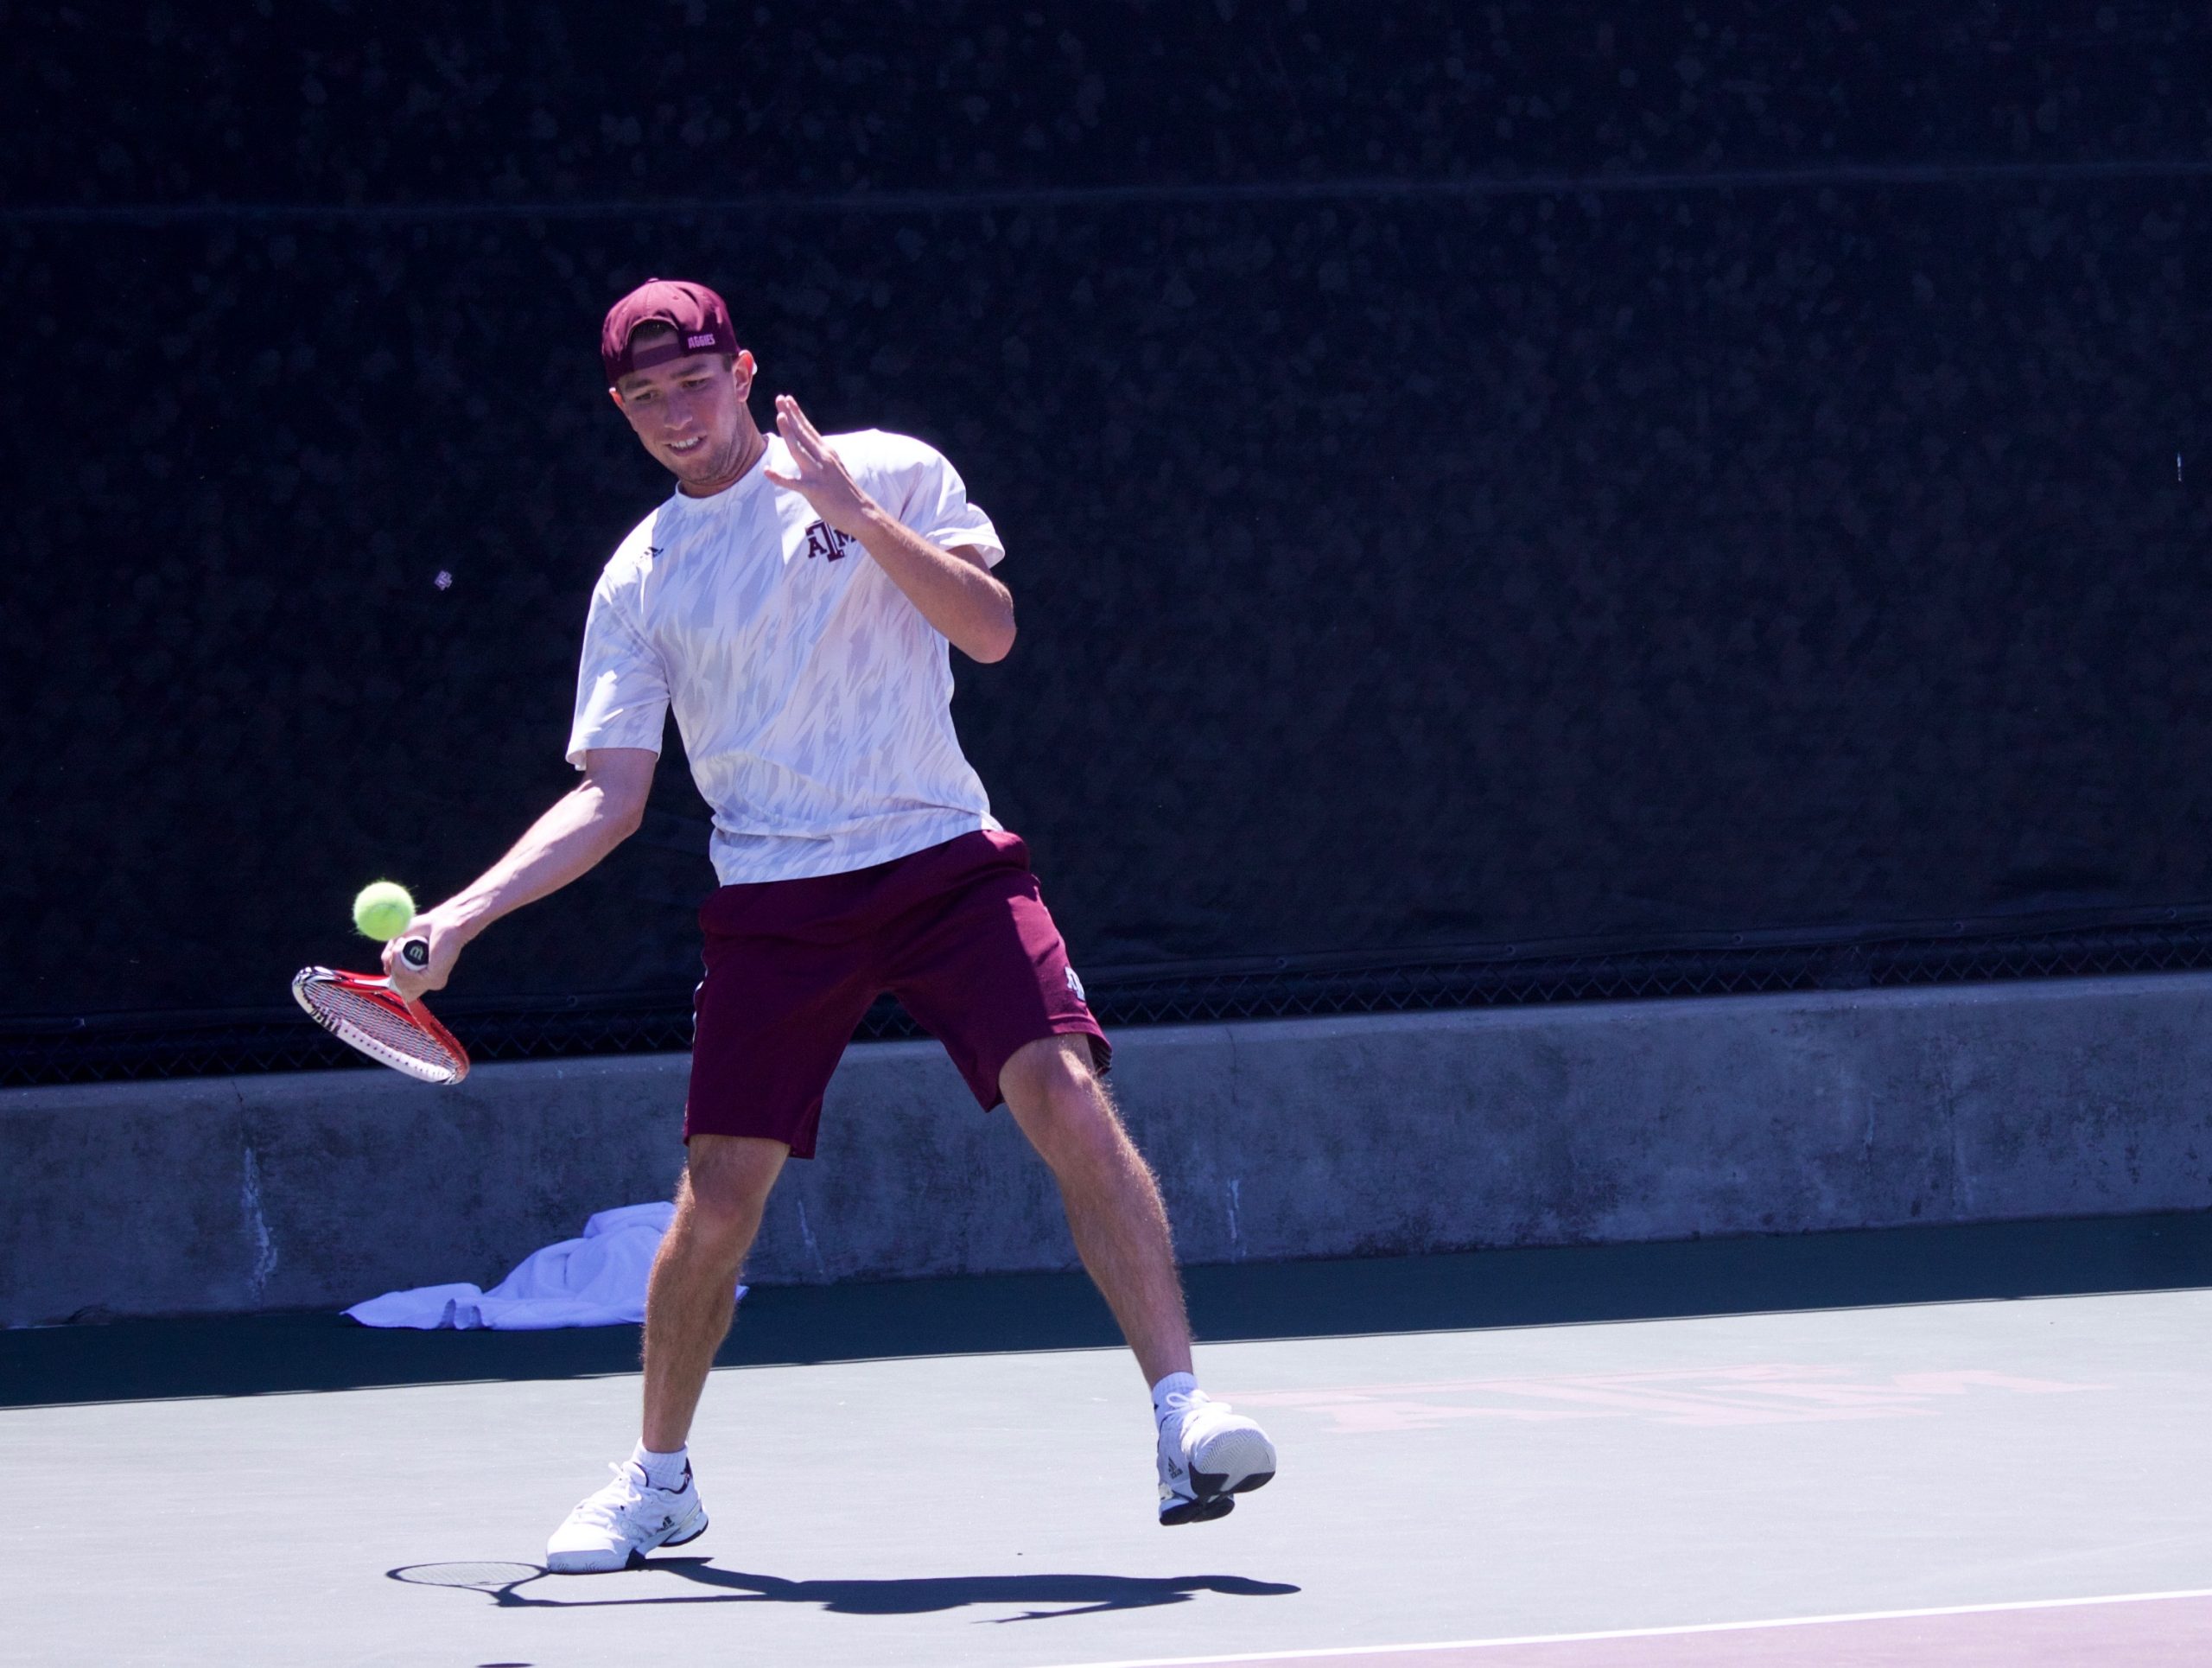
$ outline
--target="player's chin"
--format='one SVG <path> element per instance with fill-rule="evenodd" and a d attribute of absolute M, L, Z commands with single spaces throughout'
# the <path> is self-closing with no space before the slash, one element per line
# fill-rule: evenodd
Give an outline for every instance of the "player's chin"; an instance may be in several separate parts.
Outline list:
<path fill-rule="evenodd" d="M 688 484 L 700 484 L 715 480 L 721 473 L 718 464 L 699 452 L 680 456 L 671 456 L 664 459 L 665 465 L 680 481 Z"/>

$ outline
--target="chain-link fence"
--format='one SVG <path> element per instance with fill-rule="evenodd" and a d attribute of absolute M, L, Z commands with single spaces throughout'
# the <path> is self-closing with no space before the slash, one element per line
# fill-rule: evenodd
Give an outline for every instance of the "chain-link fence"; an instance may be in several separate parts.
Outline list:
<path fill-rule="evenodd" d="M 1586 1002 L 1850 990 L 2195 970 L 2212 967 L 2212 920 L 2182 920 L 2000 934 L 1961 929 L 1953 934 L 1835 943 L 1747 943 L 1624 953 L 1562 954 L 1497 949 L 1454 959 L 1326 966 L 1272 965 L 1203 971 L 1101 971 L 1090 980 L 1092 1007 L 1109 1028 Z M 66 1021 L 0 1022 L 0 1087 L 321 1069 L 368 1063 L 289 1008 L 193 1018 L 96 1015 Z M 479 1062 L 686 1050 L 692 1028 L 688 991 L 582 998 L 527 1008 L 477 1009 L 456 1002 L 442 1015 Z M 924 1034 L 887 996 L 871 1009 L 855 1035 L 861 1041 L 909 1039 Z"/>

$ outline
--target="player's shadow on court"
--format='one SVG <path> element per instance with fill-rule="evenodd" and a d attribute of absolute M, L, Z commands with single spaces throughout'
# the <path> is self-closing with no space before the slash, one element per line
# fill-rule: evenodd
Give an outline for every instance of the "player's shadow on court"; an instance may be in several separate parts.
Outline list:
<path fill-rule="evenodd" d="M 550 1578 L 540 1565 L 474 1563 L 403 1566 L 387 1572 L 388 1577 L 410 1583 L 457 1588 L 483 1593 L 499 1607 L 556 1608 L 715 1602 L 806 1604 L 836 1614 L 880 1615 L 938 1613 L 976 1606 L 1045 1607 L 992 1620 L 1038 1620 L 1182 1604 L 1202 1594 L 1245 1597 L 1287 1595 L 1302 1590 L 1294 1585 L 1222 1575 L 1151 1578 L 1089 1574 L 1065 1574 L 800 1581 L 717 1568 L 704 1557 L 655 1558 L 619 1577 Z M 597 1582 L 620 1579 L 626 1589 L 639 1577 L 671 1577 L 712 1592 L 668 1592 L 594 1598 L 587 1595 Z M 538 1591 L 526 1595 L 517 1589 L 536 1584 Z"/>

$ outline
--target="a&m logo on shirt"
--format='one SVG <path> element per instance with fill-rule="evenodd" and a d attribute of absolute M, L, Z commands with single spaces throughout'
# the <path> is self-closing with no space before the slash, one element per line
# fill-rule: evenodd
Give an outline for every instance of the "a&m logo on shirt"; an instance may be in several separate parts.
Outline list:
<path fill-rule="evenodd" d="M 842 558 L 855 541 L 852 536 L 828 526 L 826 523 L 817 520 L 806 528 L 808 559 L 821 557 L 834 561 Z"/>

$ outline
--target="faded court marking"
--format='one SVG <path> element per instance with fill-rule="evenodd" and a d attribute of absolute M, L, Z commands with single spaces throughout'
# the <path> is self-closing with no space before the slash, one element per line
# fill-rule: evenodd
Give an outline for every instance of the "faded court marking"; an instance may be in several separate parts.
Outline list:
<path fill-rule="evenodd" d="M 1730 1426 L 1926 1417 L 1941 1414 L 1971 1398 L 2078 1394 L 2113 1387 L 1971 1369 L 1866 1376 L 1847 1366 L 1771 1363 L 1714 1367 L 1355 1385 L 1305 1390 L 1222 1391 L 1225 1401 L 1252 1408 L 1284 1408 L 1328 1415 L 1328 1434 L 1427 1430 L 1459 1419 L 1545 1422 L 1612 1418 L 1689 1426 Z"/>
<path fill-rule="evenodd" d="M 1054 1668 L 1214 1668 L 1238 1664 L 1267 1665 L 1329 1661 L 1388 1663 L 1408 1658 L 1405 1668 L 1419 1668 L 1418 1658 L 1513 1648 L 1708 1639 L 1904 1621 L 2013 1617 L 2212 1599 L 2212 1588 L 1850 1613 L 1724 1622 L 1471 1639 L 1413 1644 L 1338 1646 L 1203 1655 L 1097 1660 L 1056 1665 Z M 1622 1668 L 1633 1659 L 1622 1658 Z"/>

